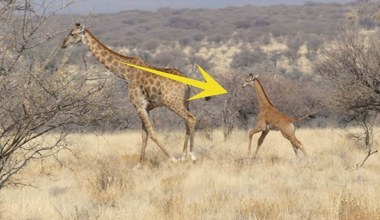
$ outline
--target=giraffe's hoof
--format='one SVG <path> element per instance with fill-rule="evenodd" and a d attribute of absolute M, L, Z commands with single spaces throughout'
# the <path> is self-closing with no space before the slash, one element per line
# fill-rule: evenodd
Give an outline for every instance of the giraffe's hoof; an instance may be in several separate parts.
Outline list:
<path fill-rule="evenodd" d="M 247 158 L 252 159 L 257 159 L 257 155 L 253 154 L 254 155 L 251 155 Z"/>
<path fill-rule="evenodd" d="M 198 159 L 195 154 L 196 153 L 190 153 L 191 158 L 193 162 L 194 162 L 198 161 Z"/>
<path fill-rule="evenodd" d="M 172 156 L 171 158 L 170 156 L 170 161 L 175 163 L 179 161 L 179 160 Z"/>
<path fill-rule="evenodd" d="M 182 155 L 181 160 L 183 162 L 187 160 L 187 155 Z"/>

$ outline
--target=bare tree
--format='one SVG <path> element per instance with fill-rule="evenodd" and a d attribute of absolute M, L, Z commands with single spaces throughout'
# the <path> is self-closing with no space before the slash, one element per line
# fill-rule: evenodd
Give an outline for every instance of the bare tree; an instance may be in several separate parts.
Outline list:
<path fill-rule="evenodd" d="M 269 56 L 269 60 L 273 62 L 273 66 L 276 67 L 277 67 L 278 60 L 279 61 L 280 61 L 282 57 L 282 52 L 277 50 L 276 50 L 272 52 L 270 52 Z"/>
<path fill-rule="evenodd" d="M 251 67 L 256 65 L 259 64 L 267 62 L 267 56 L 261 48 L 257 47 L 254 51 L 251 51 L 247 49 L 243 49 L 238 53 L 235 54 L 230 64 L 231 67 L 235 69 L 242 69 Z"/>
<path fill-rule="evenodd" d="M 104 89 L 107 84 L 107 76 L 96 79 L 88 74 L 76 74 L 64 65 L 70 53 L 63 54 L 59 53 L 58 46 L 53 46 L 45 49 L 47 55 L 40 58 L 36 53 L 39 47 L 47 43 L 60 33 L 59 29 L 52 29 L 47 25 L 55 12 L 48 8 L 53 2 L 24 0 L 24 1 L 13 0 L 9 1 L 0 1 L 0 27 L 1 31 L 0 42 L 0 171 L 0 189 L 10 184 L 28 184 L 17 178 L 17 174 L 32 160 L 42 160 L 47 157 L 56 156 L 59 151 L 67 149 L 65 138 L 71 128 L 78 125 L 88 125 L 105 118 L 109 114 L 108 101 L 111 93 Z"/>
<path fill-rule="evenodd" d="M 192 51 L 191 55 L 187 57 L 187 60 L 188 66 L 190 70 L 191 77 L 196 77 L 198 70 L 198 65 L 207 70 L 211 70 L 213 67 L 212 63 L 210 62 L 211 58 L 212 57 L 207 58 L 197 55 L 194 54 L 195 51 Z"/>
<path fill-rule="evenodd" d="M 233 115 L 230 107 L 229 106 L 229 102 L 228 104 L 229 99 L 225 99 L 224 104 L 222 115 L 222 123 L 223 129 L 224 141 L 227 141 L 231 136 L 234 126 L 233 119 Z"/>
<path fill-rule="evenodd" d="M 298 52 L 298 50 L 290 49 L 286 49 L 283 54 L 285 54 L 283 55 L 287 58 L 288 64 L 289 65 L 293 65 L 295 62 L 300 56 Z"/>
<path fill-rule="evenodd" d="M 380 57 L 380 40 L 374 35 L 366 36 L 360 35 L 357 30 L 345 30 L 332 48 L 325 50 L 323 59 L 316 65 L 315 69 L 316 73 L 323 77 L 331 89 L 331 93 L 334 97 L 334 102 L 338 111 L 345 116 L 345 123 L 355 122 L 360 125 L 363 129 L 365 137 L 365 144 L 368 150 L 368 155 L 378 152 L 373 149 L 373 124 L 380 109 L 380 67 L 379 63 Z M 362 164 L 363 165 L 368 156 Z"/>

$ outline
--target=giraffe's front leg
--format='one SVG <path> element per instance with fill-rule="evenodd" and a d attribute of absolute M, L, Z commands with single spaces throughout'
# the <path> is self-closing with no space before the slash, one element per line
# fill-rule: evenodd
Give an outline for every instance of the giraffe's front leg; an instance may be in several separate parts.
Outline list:
<path fill-rule="evenodd" d="M 263 130 L 262 126 L 258 126 L 254 128 L 249 130 L 249 136 L 248 149 L 247 151 L 248 157 L 252 157 L 251 152 L 252 139 L 253 135 Z"/>
<path fill-rule="evenodd" d="M 141 101 L 137 99 L 139 101 L 133 100 L 135 101 L 134 103 L 138 113 L 143 125 L 143 131 L 145 127 L 145 129 L 148 137 L 150 137 L 152 140 L 171 161 L 175 162 L 179 161 L 177 159 L 168 152 L 164 146 L 159 140 L 157 136 L 154 131 L 152 123 L 151 123 L 147 109 L 147 101 L 143 99 L 141 99 Z M 140 159 L 144 159 L 145 153 L 146 143 L 144 140 L 148 138 L 146 137 L 143 136 L 143 143 L 141 155 Z"/>
<path fill-rule="evenodd" d="M 140 158 L 138 165 L 133 168 L 135 169 L 139 169 L 143 167 L 143 165 L 145 158 L 145 152 L 147 144 L 147 143 L 149 136 L 146 128 L 144 123 L 142 123 L 142 144 Z"/>

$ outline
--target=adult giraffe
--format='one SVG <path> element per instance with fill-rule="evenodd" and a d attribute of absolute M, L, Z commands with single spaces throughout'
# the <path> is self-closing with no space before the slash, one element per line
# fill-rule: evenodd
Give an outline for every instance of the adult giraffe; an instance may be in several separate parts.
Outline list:
<path fill-rule="evenodd" d="M 120 61 L 155 69 L 181 76 L 185 75 L 178 70 L 173 68 L 160 68 L 154 67 L 139 58 L 126 56 L 120 54 L 113 51 L 100 42 L 92 33 L 81 24 L 76 23 L 62 44 L 62 48 L 81 42 L 85 44 L 94 57 L 100 62 L 109 70 L 128 84 L 128 97 L 135 107 L 142 122 L 142 145 L 139 165 L 141 166 L 145 158 L 145 151 L 149 136 L 153 141 L 171 161 L 177 161 L 177 159 L 170 154 L 159 140 L 154 131 L 149 115 L 149 111 L 158 107 L 165 106 L 175 113 L 185 121 L 186 125 L 186 134 L 183 149 L 182 160 L 186 160 L 187 156 L 187 145 L 190 138 L 190 156 L 193 161 L 197 160 L 193 150 L 194 146 L 194 137 L 196 121 L 196 117 L 189 111 L 189 106 L 188 99 L 190 95 L 190 87 L 184 84 L 131 67 L 121 64 Z"/>
<path fill-rule="evenodd" d="M 278 111 L 270 100 L 262 84 L 259 80 L 257 75 L 250 74 L 243 84 L 243 88 L 249 85 L 252 86 L 256 94 L 256 96 L 259 106 L 259 112 L 256 118 L 256 127 L 249 130 L 249 134 L 248 155 L 252 158 L 251 151 L 251 144 L 253 135 L 259 132 L 262 132 L 260 137 L 259 137 L 257 146 L 254 157 L 256 157 L 259 149 L 270 130 L 281 131 L 282 135 L 291 142 L 295 154 L 297 154 L 297 150 L 301 150 L 305 155 L 307 155 L 303 145 L 295 136 L 295 129 L 293 123 L 302 119 L 294 119 Z"/>

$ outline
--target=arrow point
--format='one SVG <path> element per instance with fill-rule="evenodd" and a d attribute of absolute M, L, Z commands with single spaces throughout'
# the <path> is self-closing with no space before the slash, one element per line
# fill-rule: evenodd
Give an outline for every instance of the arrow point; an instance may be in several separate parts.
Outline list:
<path fill-rule="evenodd" d="M 229 92 L 226 90 L 216 81 L 204 70 L 198 65 L 197 66 L 198 68 L 201 73 L 205 79 L 205 87 L 203 88 L 204 90 L 196 95 L 187 100 L 201 99 L 200 98 L 208 97 L 225 94 Z"/>

